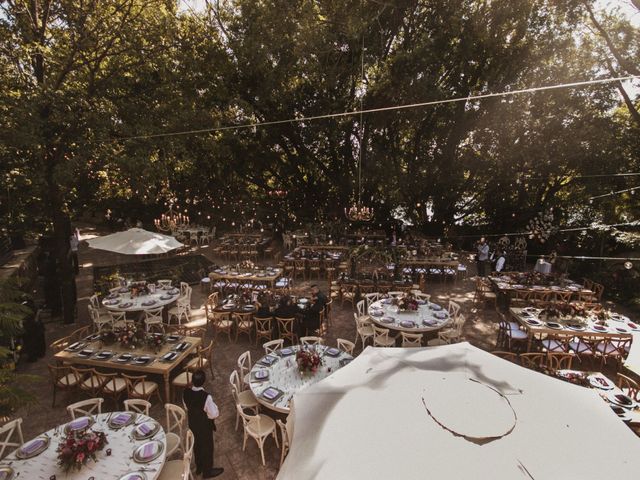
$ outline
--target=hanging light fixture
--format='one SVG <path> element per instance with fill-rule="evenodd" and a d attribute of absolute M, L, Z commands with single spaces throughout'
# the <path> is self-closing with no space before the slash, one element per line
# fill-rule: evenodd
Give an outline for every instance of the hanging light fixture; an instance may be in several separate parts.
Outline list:
<path fill-rule="evenodd" d="M 364 81 L 364 32 L 363 30 L 362 39 L 361 66 L 361 76 L 363 88 L 360 100 L 360 138 L 357 169 L 358 171 L 358 183 L 357 202 L 345 209 L 345 216 L 349 221 L 358 222 L 368 222 L 372 220 L 374 216 L 374 208 L 363 205 L 361 201 L 362 188 L 361 183 L 361 174 L 364 133 L 363 118 Z"/>
<path fill-rule="evenodd" d="M 190 222 L 189 216 L 173 210 L 173 199 L 169 204 L 169 210 L 158 218 L 155 219 L 154 222 L 156 229 L 166 232 L 172 232 L 188 226 Z"/>

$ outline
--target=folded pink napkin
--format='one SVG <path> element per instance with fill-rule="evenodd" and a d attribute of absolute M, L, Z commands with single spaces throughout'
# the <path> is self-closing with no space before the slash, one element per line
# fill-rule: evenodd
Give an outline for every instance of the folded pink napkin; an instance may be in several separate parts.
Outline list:
<path fill-rule="evenodd" d="M 41 448 L 45 441 L 44 439 L 35 439 L 26 445 L 22 447 L 21 451 L 26 454 L 30 454 Z"/>
<path fill-rule="evenodd" d="M 148 458 L 153 455 L 156 451 L 158 445 L 154 442 L 149 442 L 151 443 L 148 443 L 144 446 L 142 454 L 142 458 Z"/>
<path fill-rule="evenodd" d="M 147 423 L 144 423 L 139 426 L 139 431 L 144 435 L 145 435 L 152 431 L 152 427 Z"/>
<path fill-rule="evenodd" d="M 128 413 L 119 413 L 111 419 L 111 423 L 116 424 L 123 424 L 127 422 L 130 418 L 130 414 Z"/>

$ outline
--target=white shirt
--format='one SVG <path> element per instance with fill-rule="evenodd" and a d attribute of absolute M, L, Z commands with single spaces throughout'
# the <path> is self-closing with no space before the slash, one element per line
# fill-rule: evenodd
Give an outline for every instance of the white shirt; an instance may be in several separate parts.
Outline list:
<path fill-rule="evenodd" d="M 489 260 L 488 259 L 489 249 L 489 245 L 486 243 L 482 244 L 478 244 L 478 260 L 483 261 Z"/>
<path fill-rule="evenodd" d="M 74 234 L 70 236 L 70 247 L 71 251 L 76 252 L 78 251 L 78 247 L 79 243 L 78 237 Z"/>
<path fill-rule="evenodd" d="M 500 256 L 497 261 L 496 263 L 496 267 L 495 268 L 496 272 L 501 272 L 504 267 L 505 262 L 505 258 L 504 256 Z"/>
<path fill-rule="evenodd" d="M 219 417 L 219 410 L 217 406 L 213 401 L 211 395 L 208 395 L 205 402 L 203 409 L 207 415 L 209 419 L 214 419 Z M 204 389 L 201 387 L 192 387 L 192 391 L 201 391 Z"/>

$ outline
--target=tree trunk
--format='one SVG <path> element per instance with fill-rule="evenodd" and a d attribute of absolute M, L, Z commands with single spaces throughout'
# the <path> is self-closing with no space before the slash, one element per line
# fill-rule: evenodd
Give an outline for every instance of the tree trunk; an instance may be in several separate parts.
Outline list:
<path fill-rule="evenodd" d="M 48 198 L 53 226 L 54 246 L 54 254 L 56 261 L 56 274 L 62 306 L 62 314 L 63 322 L 67 324 L 75 323 L 76 317 L 76 285 L 70 255 L 70 247 L 71 225 L 70 220 L 64 209 L 63 195 L 55 177 L 56 158 L 60 153 L 49 147 L 49 151 L 45 155 L 46 175 Z"/>

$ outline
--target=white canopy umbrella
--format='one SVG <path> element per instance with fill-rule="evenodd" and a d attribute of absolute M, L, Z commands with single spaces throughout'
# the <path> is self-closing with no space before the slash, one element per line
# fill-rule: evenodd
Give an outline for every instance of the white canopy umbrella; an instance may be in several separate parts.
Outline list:
<path fill-rule="evenodd" d="M 131 229 L 100 237 L 88 240 L 88 244 L 92 248 L 110 251 L 121 254 L 130 255 L 163 254 L 184 246 L 173 237 L 149 231 L 139 228 L 131 228 Z"/>
<path fill-rule="evenodd" d="M 433 348 L 413 349 L 368 348 L 351 363 L 324 380 L 294 395 L 293 432 L 290 452 L 278 475 L 278 480 L 337 479 L 519 479 L 554 480 L 620 478 L 636 478 L 640 469 L 640 441 L 595 392 L 521 367 L 467 344 L 463 343 Z"/>

